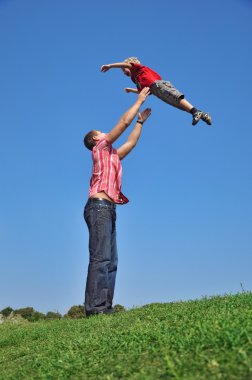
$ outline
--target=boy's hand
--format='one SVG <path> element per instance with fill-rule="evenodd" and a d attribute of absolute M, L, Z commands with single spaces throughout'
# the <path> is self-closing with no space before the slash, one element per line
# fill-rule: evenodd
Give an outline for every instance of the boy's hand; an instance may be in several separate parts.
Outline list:
<path fill-rule="evenodd" d="M 138 120 L 144 123 L 151 114 L 151 110 L 150 108 L 146 108 L 143 112 L 139 112 L 138 115 Z"/>
<path fill-rule="evenodd" d="M 142 89 L 138 96 L 138 100 L 142 103 L 140 104 L 144 103 L 144 102 L 149 94 L 150 94 L 150 90 L 149 87 L 144 87 L 146 88 Z"/>
<path fill-rule="evenodd" d="M 136 88 L 124 88 L 124 90 L 126 93 L 130 93 L 130 92 L 134 93 L 139 94 L 140 91 Z"/>
<path fill-rule="evenodd" d="M 101 66 L 101 70 L 100 68 L 101 72 L 105 72 L 109 70 L 111 68 L 109 64 Z"/>

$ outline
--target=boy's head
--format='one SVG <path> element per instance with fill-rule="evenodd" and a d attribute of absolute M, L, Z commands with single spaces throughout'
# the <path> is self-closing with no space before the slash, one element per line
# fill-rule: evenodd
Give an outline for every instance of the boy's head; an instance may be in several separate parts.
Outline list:
<path fill-rule="evenodd" d="M 123 61 L 126 63 L 135 63 L 140 64 L 140 62 L 137 57 L 130 57 L 126 59 Z"/>
<path fill-rule="evenodd" d="M 135 63 L 140 64 L 140 62 L 137 57 L 130 57 L 126 59 L 123 61 L 126 63 Z M 126 76 L 131 76 L 131 73 L 129 68 L 123 68 L 122 70 Z"/>
<path fill-rule="evenodd" d="M 105 133 L 95 130 L 93 130 L 86 134 L 83 140 L 84 144 L 85 145 L 87 149 L 92 150 L 95 145 L 96 145 L 99 140 L 105 136 Z"/>

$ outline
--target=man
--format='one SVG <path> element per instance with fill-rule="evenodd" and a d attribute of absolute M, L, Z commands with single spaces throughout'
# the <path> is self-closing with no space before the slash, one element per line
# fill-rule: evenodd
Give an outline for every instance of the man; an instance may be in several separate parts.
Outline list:
<path fill-rule="evenodd" d="M 108 134 L 95 130 L 90 131 L 84 138 L 84 143 L 87 148 L 92 151 L 93 167 L 92 176 L 90 182 L 89 198 L 84 210 L 84 217 L 88 227 L 89 233 L 89 250 L 90 254 L 85 296 L 85 310 L 87 316 L 99 314 L 110 314 L 114 312 L 112 307 L 117 268 L 116 223 L 116 204 L 126 204 L 129 200 L 121 193 L 121 181 L 122 173 L 121 160 L 135 147 L 141 134 L 142 126 L 151 113 L 151 109 L 147 108 L 143 112 L 139 112 L 140 107 L 150 93 L 148 86 L 140 92 L 136 102 L 132 106 L 121 118 L 115 127 Z M 126 142 L 117 150 L 111 146 L 129 126 L 137 114 L 138 112 L 138 119 Z"/>

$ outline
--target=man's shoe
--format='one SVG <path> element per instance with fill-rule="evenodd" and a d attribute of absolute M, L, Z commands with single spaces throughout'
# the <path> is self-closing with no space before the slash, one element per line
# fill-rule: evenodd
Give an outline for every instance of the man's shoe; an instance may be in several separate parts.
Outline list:
<path fill-rule="evenodd" d="M 203 116 L 203 112 L 202 111 L 198 111 L 194 113 L 193 116 L 192 125 L 195 126 L 202 117 Z"/>
<path fill-rule="evenodd" d="M 201 115 L 201 119 L 209 125 L 213 124 L 212 123 L 212 119 L 210 115 L 211 114 L 206 113 L 203 113 L 202 117 Z"/>
<path fill-rule="evenodd" d="M 110 308 L 98 311 L 92 311 L 87 313 L 86 311 L 86 317 L 89 317 L 99 315 L 101 314 L 110 315 L 115 313 L 115 311 L 112 307 Z"/>
<path fill-rule="evenodd" d="M 103 312 L 103 314 L 112 315 L 110 314 L 115 314 L 116 313 L 115 309 L 111 307 L 112 308 L 105 309 Z"/>

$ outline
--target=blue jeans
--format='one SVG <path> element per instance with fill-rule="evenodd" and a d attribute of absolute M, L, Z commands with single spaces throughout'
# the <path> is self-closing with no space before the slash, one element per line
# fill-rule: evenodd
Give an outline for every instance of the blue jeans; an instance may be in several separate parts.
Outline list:
<path fill-rule="evenodd" d="M 85 310 L 87 315 L 94 314 L 110 309 L 112 306 L 117 269 L 117 264 L 118 260 L 116 240 L 116 206 L 108 201 L 95 199 L 89 199 L 84 210 L 84 218 L 87 224 L 89 232 L 89 262 L 86 286 L 85 295 Z"/>

